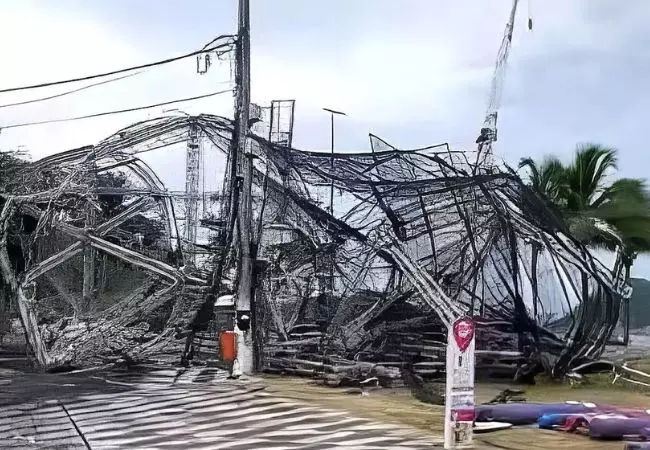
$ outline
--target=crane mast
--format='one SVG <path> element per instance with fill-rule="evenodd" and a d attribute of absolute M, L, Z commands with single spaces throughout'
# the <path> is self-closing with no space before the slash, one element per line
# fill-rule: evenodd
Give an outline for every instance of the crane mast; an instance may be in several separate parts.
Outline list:
<path fill-rule="evenodd" d="M 477 162 L 475 170 L 479 167 L 490 168 L 493 164 L 493 143 L 497 141 L 497 127 L 498 111 L 500 106 L 507 65 L 508 58 L 511 46 L 517 7 L 520 0 L 513 0 L 509 18 L 498 53 L 491 83 L 490 94 L 485 118 L 479 136 L 476 141 L 478 145 L 477 154 Z M 531 21 L 529 18 L 529 28 L 531 28 Z"/>

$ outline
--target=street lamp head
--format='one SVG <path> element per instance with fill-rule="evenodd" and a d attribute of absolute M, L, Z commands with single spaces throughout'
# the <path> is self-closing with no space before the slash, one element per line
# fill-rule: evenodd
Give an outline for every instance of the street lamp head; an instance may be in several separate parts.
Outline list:
<path fill-rule="evenodd" d="M 332 113 L 330 114 L 342 115 L 346 116 L 347 114 L 343 112 L 334 110 L 327 108 L 322 108 L 323 110 Z"/>

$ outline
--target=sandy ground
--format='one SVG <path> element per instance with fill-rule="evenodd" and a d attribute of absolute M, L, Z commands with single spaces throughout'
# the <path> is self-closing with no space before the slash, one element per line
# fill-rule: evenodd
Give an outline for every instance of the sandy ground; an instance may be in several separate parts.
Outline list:
<path fill-rule="evenodd" d="M 413 398 L 407 389 L 382 389 L 373 391 L 367 396 L 360 396 L 357 390 L 326 387 L 308 379 L 287 377 L 264 376 L 259 380 L 268 386 L 266 391 L 285 398 L 293 399 L 328 408 L 346 410 L 357 416 L 385 422 L 409 425 L 426 431 L 434 436 L 442 437 L 442 407 L 422 403 Z M 525 388 L 525 397 L 530 401 L 557 402 L 569 400 L 587 401 L 650 408 L 650 390 L 640 390 L 617 384 L 612 386 L 606 378 L 602 378 L 576 388 L 565 384 L 542 384 Z M 566 433 L 527 428 L 518 428 L 495 433 L 476 435 L 476 448 L 492 449 L 497 448 L 517 450 L 568 449 L 622 449 L 624 444 L 620 442 L 601 442 Z M 18 371 L 0 368 L 0 410 L 5 402 L 17 401 L 22 397 L 39 397 L 51 392 L 53 376 L 49 375 L 23 372 L 24 367 L 12 367 Z M 509 385 L 481 383 L 477 387 L 477 402 L 486 402 Z M 113 389 L 119 390 L 119 386 L 101 386 L 85 385 L 83 390 L 87 393 L 96 391 L 104 393 Z M 650 372 L 650 361 L 644 361 L 633 365 L 638 368 Z M 15 366 L 11 361 L 0 361 L 0 367 Z M 60 385 L 67 375 L 58 375 L 55 383 Z M 30 389 L 20 388 L 22 383 L 29 383 Z M 9 386 L 9 378 L 13 381 Z"/>
<path fill-rule="evenodd" d="M 269 376 L 264 376 L 264 381 L 268 386 L 268 390 L 281 396 L 336 409 L 345 409 L 357 415 L 387 422 L 406 424 L 426 430 L 435 435 L 442 436 L 442 427 L 443 407 L 421 403 L 412 397 L 407 389 L 385 389 L 373 391 L 367 396 L 361 396 L 352 389 L 331 388 L 316 384 L 309 379 Z M 518 428 L 488 434 L 476 435 L 477 448 L 499 448 L 516 450 L 581 449 L 623 449 L 623 442 L 602 442 L 566 433 L 527 428 Z M 576 387 L 565 385 L 547 385 L 526 387 L 526 396 L 529 401 L 557 402 L 569 400 L 578 400 L 634 406 L 650 407 L 650 397 L 647 393 L 637 392 L 622 386 L 613 386 L 598 384 Z M 477 402 L 486 402 L 508 386 L 495 384 L 480 384 L 477 388 Z"/>

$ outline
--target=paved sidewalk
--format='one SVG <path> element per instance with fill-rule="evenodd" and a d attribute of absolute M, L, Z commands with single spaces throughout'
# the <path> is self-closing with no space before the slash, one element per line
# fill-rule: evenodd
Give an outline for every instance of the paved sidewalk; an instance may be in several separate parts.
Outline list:
<path fill-rule="evenodd" d="M 34 375 L 18 377 L 2 387 L 9 388 L 8 396 L 0 401 L 0 448 L 73 448 L 114 449 L 135 448 L 158 449 L 334 449 L 429 449 L 439 443 L 419 430 L 355 417 L 344 411 L 323 408 L 277 397 L 264 391 L 263 386 L 255 380 L 227 380 L 224 372 L 214 369 L 192 369 L 181 373 L 172 367 L 137 375 L 117 372 L 77 375 Z M 32 388 L 39 400 L 30 399 L 29 392 Z"/>

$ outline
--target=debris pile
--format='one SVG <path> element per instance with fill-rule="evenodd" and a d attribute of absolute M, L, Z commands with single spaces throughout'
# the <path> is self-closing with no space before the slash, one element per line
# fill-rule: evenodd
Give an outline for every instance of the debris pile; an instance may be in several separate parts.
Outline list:
<path fill-rule="evenodd" d="M 546 370 L 558 373 L 599 356 L 618 322 L 624 287 L 582 246 L 572 239 L 556 211 L 522 183 L 511 169 L 478 165 L 474 153 L 455 151 L 444 145 L 402 151 L 371 135 L 372 152 L 328 154 L 298 150 L 257 136 L 251 139 L 253 222 L 252 256 L 256 259 L 256 331 L 264 351 L 264 367 L 296 373 L 324 373 L 334 381 L 371 374 L 393 380 L 400 378 L 398 368 L 407 363 L 421 374 L 434 376 L 440 371 L 446 326 L 454 317 L 468 313 L 479 319 L 479 358 L 511 375 Z M 237 281 L 233 187 L 237 182 L 237 162 L 228 158 L 233 126 L 229 119 L 208 115 L 157 118 L 130 126 L 96 145 L 64 152 L 33 163 L 24 163 L 16 176 L 25 181 L 9 185 L 0 194 L 0 280 L 11 296 L 38 362 L 46 367 L 64 362 L 78 364 L 123 354 L 153 355 L 169 351 L 186 353 L 198 334 L 199 312 L 219 295 L 235 294 Z M 212 255 L 202 264 L 185 256 L 198 246 L 183 240 L 172 194 L 137 154 L 184 142 L 191 138 L 224 155 L 224 191 L 214 197 L 218 208 L 200 221 L 212 234 L 214 243 L 201 249 Z M 117 349 L 99 339 L 99 334 L 109 336 Z"/>

